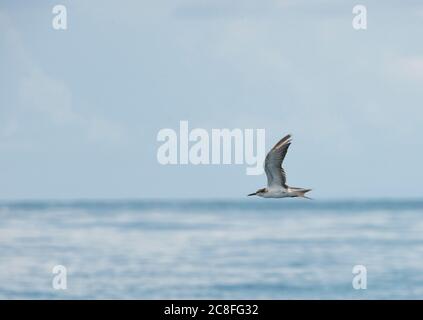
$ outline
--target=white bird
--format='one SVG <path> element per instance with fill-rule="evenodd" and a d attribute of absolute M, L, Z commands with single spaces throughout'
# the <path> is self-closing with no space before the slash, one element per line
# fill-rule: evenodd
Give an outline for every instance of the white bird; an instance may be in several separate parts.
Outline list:
<path fill-rule="evenodd" d="M 266 157 L 264 167 L 267 177 L 268 185 L 267 183 L 267 188 L 258 189 L 255 193 L 248 194 L 248 196 L 254 196 L 254 195 L 265 198 L 276 198 L 297 197 L 301 197 L 311 199 L 304 195 L 312 189 L 308 189 L 291 187 L 286 184 L 286 175 L 284 170 L 282 167 L 282 163 L 286 155 L 291 142 L 291 135 L 287 135 L 279 141 L 269 152 Z"/>

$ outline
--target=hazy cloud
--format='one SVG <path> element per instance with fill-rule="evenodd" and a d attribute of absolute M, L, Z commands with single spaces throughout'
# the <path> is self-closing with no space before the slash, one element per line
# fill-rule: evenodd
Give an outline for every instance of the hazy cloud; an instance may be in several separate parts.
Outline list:
<path fill-rule="evenodd" d="M 3 137 L 12 135 L 22 128 L 18 123 L 26 121 L 26 117 L 30 117 L 35 115 L 44 117 L 49 120 L 52 125 L 61 126 L 71 126 L 75 128 L 82 128 L 87 138 L 92 141 L 116 142 L 124 138 L 125 133 L 125 129 L 120 125 L 99 115 L 93 114 L 89 109 L 85 112 L 77 112 L 73 106 L 71 89 L 63 80 L 55 78 L 49 75 L 43 69 L 41 65 L 37 64 L 27 51 L 18 30 L 17 30 L 12 21 L 5 12 L 0 12 L 0 21 L 2 29 L 1 45 L 3 52 L 14 58 L 9 64 L 10 69 L 14 66 L 16 81 L 16 88 L 15 94 L 20 106 L 21 112 L 17 112 L 17 105 L 6 105 L 2 107 L 5 114 L 1 122 L 3 123 L 1 132 Z M 5 111 L 9 108 L 11 110 L 7 115 Z"/>

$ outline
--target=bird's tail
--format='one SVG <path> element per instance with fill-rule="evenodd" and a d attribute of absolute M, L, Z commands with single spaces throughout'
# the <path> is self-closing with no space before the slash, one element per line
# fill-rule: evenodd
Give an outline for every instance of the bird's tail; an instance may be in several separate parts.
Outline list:
<path fill-rule="evenodd" d="M 311 198 L 306 196 L 305 194 L 313 189 L 301 189 L 296 192 L 298 192 L 298 196 L 304 198 L 311 200 L 314 200 Z"/>

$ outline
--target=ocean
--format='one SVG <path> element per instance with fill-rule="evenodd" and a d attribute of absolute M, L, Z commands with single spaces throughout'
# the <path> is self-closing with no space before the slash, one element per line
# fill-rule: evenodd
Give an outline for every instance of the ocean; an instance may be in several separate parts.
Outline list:
<path fill-rule="evenodd" d="M 249 199 L 242 201 L 82 201 L 64 202 L 44 201 L 0 202 L 0 298 L 9 299 L 423 299 L 423 201 L 311 201 L 296 199 Z M 54 281 L 59 274 L 52 270 L 57 264 L 65 267 L 66 289 L 54 287 Z M 366 289 L 353 287 L 353 267 L 362 265 L 361 283 Z"/>

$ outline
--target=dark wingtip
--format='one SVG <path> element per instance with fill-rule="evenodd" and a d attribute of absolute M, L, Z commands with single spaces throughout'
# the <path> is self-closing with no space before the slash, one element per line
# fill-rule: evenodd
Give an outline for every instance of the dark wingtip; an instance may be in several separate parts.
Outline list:
<path fill-rule="evenodd" d="M 292 135 L 290 134 L 288 134 L 285 136 L 280 140 L 278 142 L 272 149 L 278 148 L 282 146 L 288 144 L 288 146 L 291 142 Z"/>

